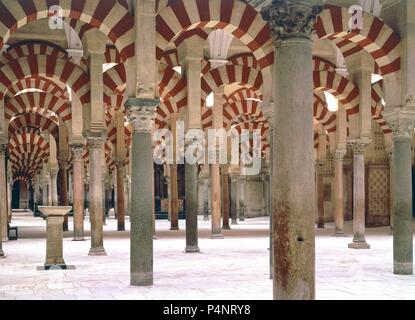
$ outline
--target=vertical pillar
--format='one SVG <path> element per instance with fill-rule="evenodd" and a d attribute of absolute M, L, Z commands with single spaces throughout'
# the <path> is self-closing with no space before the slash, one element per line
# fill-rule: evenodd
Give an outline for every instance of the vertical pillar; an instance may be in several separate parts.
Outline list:
<path fill-rule="evenodd" d="M 245 202 L 246 181 L 246 176 L 239 175 L 239 221 L 245 221 L 245 217 L 247 206 Z"/>
<path fill-rule="evenodd" d="M 84 148 L 83 144 L 72 144 L 72 151 L 73 181 L 73 224 L 74 234 L 73 241 L 84 241 L 84 192 L 82 162 L 82 157 Z"/>
<path fill-rule="evenodd" d="M 231 174 L 230 172 L 231 188 L 231 202 L 230 206 L 231 214 L 231 223 L 232 225 L 236 225 L 238 224 L 237 220 L 238 214 L 237 208 L 238 182 L 238 176 L 236 173 L 232 172 Z"/>
<path fill-rule="evenodd" d="M 223 216 L 222 229 L 226 230 L 230 230 L 230 207 L 229 182 L 229 178 L 228 167 L 223 165 L 221 169 L 222 173 L 222 210 Z"/>
<path fill-rule="evenodd" d="M 318 158 L 316 164 L 316 192 L 317 198 L 316 196 L 317 208 L 317 228 L 324 228 L 325 221 L 324 202 L 324 182 L 323 182 L 325 167 L 326 156 L 327 144 L 327 138 L 325 134 L 324 129 L 320 125 L 319 139 Z"/>
<path fill-rule="evenodd" d="M 273 171 L 273 200 L 275 204 L 273 220 L 273 232 L 274 270 L 273 277 L 274 299 L 315 299 L 315 240 L 314 236 L 315 216 L 315 180 L 313 132 L 313 118 L 312 107 L 312 100 L 313 83 L 312 76 L 312 43 L 310 36 L 312 29 L 310 21 L 314 20 L 322 8 L 313 6 L 309 2 L 301 1 L 292 1 L 288 4 L 281 2 L 275 2 L 263 8 L 262 15 L 265 20 L 269 21 L 275 40 L 275 61 L 285 61 L 274 65 L 275 71 L 274 96 L 278 105 L 274 108 L 273 115 L 275 125 L 273 139 L 273 168 L 279 168 Z"/>
<path fill-rule="evenodd" d="M 208 177 L 204 177 L 202 178 L 203 192 L 203 200 L 202 198 L 203 204 L 203 209 L 204 221 L 209 221 L 209 198 L 209 181 Z"/>
<path fill-rule="evenodd" d="M 7 144 L 0 144 L 0 202 L 0 221 L 1 241 L 7 241 L 8 239 L 7 229 L 8 223 L 8 209 L 7 194 L 6 190 L 7 186 L 6 173 L 6 160 Z M 0 248 L 0 256 L 1 254 L 1 246 Z"/>
<path fill-rule="evenodd" d="M 100 137 L 87 137 L 90 159 L 90 164 L 89 203 L 89 210 L 91 225 L 91 247 L 89 253 L 92 256 L 105 256 L 106 254 L 103 242 L 103 215 L 102 200 L 103 196 L 102 183 L 102 168 L 101 164 L 104 139 Z"/>
<path fill-rule="evenodd" d="M 221 230 L 221 192 L 220 169 L 220 164 L 210 164 L 211 174 L 211 190 L 212 212 L 212 218 L 211 216 L 212 223 L 212 227 L 211 234 L 210 238 L 215 239 L 219 239 L 223 238 Z"/>
<path fill-rule="evenodd" d="M 153 220 L 154 170 L 152 154 L 152 140 L 151 131 L 154 123 L 155 113 L 155 107 L 159 104 L 159 100 L 155 99 L 129 99 L 126 103 L 126 107 L 128 115 L 133 127 L 132 164 L 132 193 L 130 219 L 131 221 L 131 261 L 130 277 L 131 285 L 136 286 L 149 286 L 153 284 L 153 239 L 154 231 Z"/>
<path fill-rule="evenodd" d="M 68 196 L 68 183 L 67 178 L 68 180 L 67 163 L 67 158 L 65 157 L 60 157 L 59 160 L 59 173 L 60 197 L 59 205 L 62 206 L 67 206 L 69 205 Z M 63 231 L 68 231 L 68 215 L 64 215 Z"/>
<path fill-rule="evenodd" d="M 171 225 L 170 230 L 179 230 L 179 213 L 178 192 L 178 182 L 177 169 L 177 165 L 173 164 L 175 165 L 170 165 L 170 211 L 171 209 L 170 215 L 170 219 Z"/>
<path fill-rule="evenodd" d="M 343 167 L 343 161 L 345 152 L 341 150 L 337 150 L 334 155 L 334 186 L 335 208 L 334 216 L 335 224 L 335 231 L 334 236 L 339 236 L 337 237 L 345 236 L 344 229 L 344 198 Z"/>
<path fill-rule="evenodd" d="M 55 170 L 51 170 L 50 173 L 50 180 L 51 190 L 52 202 L 52 206 L 58 206 L 58 202 L 57 185 L 57 173 L 59 173 Z"/>
<path fill-rule="evenodd" d="M 120 231 L 125 231 L 125 201 L 124 197 L 125 193 L 124 189 L 125 169 L 125 165 L 123 161 L 118 161 L 117 163 L 116 161 L 117 175 L 116 173 L 117 183 L 116 189 L 117 195 L 116 194 L 117 202 L 116 200 L 117 206 L 117 223 L 118 225 L 117 230 Z"/>
<path fill-rule="evenodd" d="M 349 248 L 356 249 L 369 249 L 370 245 L 366 242 L 365 235 L 365 170 L 364 151 L 370 142 L 366 139 L 360 138 L 362 139 L 353 140 L 348 142 L 353 151 L 353 231 L 354 233 L 353 242 L 349 244 Z"/>
<path fill-rule="evenodd" d="M 198 232 L 197 209 L 197 185 L 198 169 L 197 165 L 192 165 L 186 162 L 185 165 L 185 175 L 186 197 L 186 244 L 185 253 L 196 253 L 200 251 L 198 244 Z"/>

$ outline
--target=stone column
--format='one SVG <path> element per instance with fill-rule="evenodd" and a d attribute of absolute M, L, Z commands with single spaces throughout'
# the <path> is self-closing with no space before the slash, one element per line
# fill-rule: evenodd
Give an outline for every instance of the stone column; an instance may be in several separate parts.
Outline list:
<path fill-rule="evenodd" d="M 58 206 L 58 202 L 57 185 L 57 174 L 58 174 L 57 170 L 51 170 L 50 173 L 50 180 L 51 190 L 52 202 L 52 206 Z"/>
<path fill-rule="evenodd" d="M 325 163 L 321 161 L 317 161 L 316 166 L 316 190 L 317 198 L 316 196 L 317 208 L 317 228 L 322 229 L 324 229 L 325 220 L 324 217 L 324 189 L 323 191 L 324 186 L 323 179 L 324 169 Z"/>
<path fill-rule="evenodd" d="M 353 242 L 349 244 L 349 248 L 358 249 L 369 249 L 370 245 L 366 242 L 365 235 L 365 168 L 364 151 L 371 141 L 367 139 L 362 138 L 354 140 L 348 142 L 353 151 L 353 229 L 354 235 Z"/>
<path fill-rule="evenodd" d="M 170 230 L 179 230 L 179 209 L 178 188 L 178 187 L 177 165 L 170 165 L 170 211 L 171 209 L 170 215 L 170 219 L 171 225 Z"/>
<path fill-rule="evenodd" d="M 7 225 L 8 227 L 8 202 L 6 201 L 7 197 L 7 191 L 6 193 L 7 188 L 6 171 L 6 162 L 7 144 L 0 144 L 0 219 L 1 241 L 8 241 Z M 1 254 L 1 246 L 0 248 L 0 256 Z"/>
<path fill-rule="evenodd" d="M 235 173 L 230 173 L 231 185 L 231 205 L 230 205 L 232 225 L 236 225 L 238 224 L 237 220 L 238 214 L 237 206 L 238 184 L 238 175 Z"/>
<path fill-rule="evenodd" d="M 185 253 L 196 253 L 200 251 L 198 244 L 198 218 L 197 213 L 198 209 L 197 196 L 197 185 L 198 169 L 197 165 L 192 165 L 186 162 L 185 165 L 185 175 L 186 197 L 186 203 L 185 201 L 186 209 L 186 244 Z"/>
<path fill-rule="evenodd" d="M 68 182 L 67 163 L 68 159 L 65 157 L 60 157 L 59 160 L 59 169 L 60 175 L 59 173 L 60 194 L 61 192 L 60 197 L 59 205 L 62 206 L 67 206 L 69 205 L 68 196 Z M 68 231 L 68 215 L 65 215 L 64 218 L 63 231 Z"/>
<path fill-rule="evenodd" d="M 226 230 L 230 230 L 230 206 L 229 185 L 229 180 L 228 167 L 226 166 L 222 166 L 222 210 L 223 216 L 222 229 Z"/>
<path fill-rule="evenodd" d="M 208 177 L 204 177 L 202 178 L 203 192 L 203 199 L 202 197 L 203 205 L 203 211 L 204 221 L 209 221 L 209 181 Z"/>
<path fill-rule="evenodd" d="M 72 148 L 73 184 L 73 211 L 74 215 L 73 217 L 74 241 L 84 241 L 84 188 L 83 181 L 82 158 L 84 148 L 83 144 L 72 144 Z"/>
<path fill-rule="evenodd" d="M 151 131 L 154 123 L 155 113 L 155 108 L 159 103 L 159 99 L 129 99 L 126 103 L 127 114 L 133 126 L 132 151 L 132 168 L 131 177 L 132 181 L 130 218 L 131 222 L 131 261 L 130 277 L 131 285 L 136 286 L 149 286 L 153 284 L 153 237 L 154 233 L 153 218 L 154 185 L 154 170 L 152 152 L 152 140 Z"/>
<path fill-rule="evenodd" d="M 335 222 L 335 231 L 334 236 L 340 237 L 345 236 L 344 229 L 344 199 L 343 166 L 343 160 L 346 153 L 342 150 L 337 150 L 334 155 L 334 186 L 335 208 L 334 216 Z"/>
<path fill-rule="evenodd" d="M 312 43 L 310 36 L 316 16 L 322 8 L 312 6 L 308 1 L 291 1 L 290 3 L 276 2 L 261 9 L 263 18 L 270 23 L 275 41 L 275 61 L 285 61 L 275 64 L 274 98 L 277 104 L 273 112 L 274 123 L 273 150 L 273 183 L 273 201 L 275 205 L 273 220 L 273 232 L 274 270 L 273 277 L 274 299 L 315 299 L 315 240 L 314 236 L 315 218 L 315 180 L 312 106 L 313 102 L 312 53 Z"/>
<path fill-rule="evenodd" d="M 386 115 L 386 119 L 393 132 L 393 143 L 394 147 L 393 156 L 393 208 L 392 212 L 393 218 L 393 270 L 394 274 L 403 275 L 413 275 L 413 244 L 412 187 L 412 158 L 411 145 L 415 124 L 415 104 L 414 106 L 402 108 L 398 113 Z"/>
<path fill-rule="evenodd" d="M 241 175 L 239 177 L 239 221 L 245 221 L 245 217 L 247 206 L 245 202 L 246 181 L 246 177 Z"/>
<path fill-rule="evenodd" d="M 87 139 L 89 150 L 90 163 L 89 164 L 90 169 L 89 190 L 89 212 L 91 224 L 91 247 L 89 253 L 92 256 L 106 256 L 103 241 L 103 210 L 102 206 L 103 202 L 102 200 L 103 196 L 102 183 L 102 168 L 101 164 L 102 160 L 102 155 L 104 140 L 102 137 L 88 137 Z"/>
<path fill-rule="evenodd" d="M 44 172 L 43 174 L 42 179 L 42 205 L 45 206 L 49 205 L 49 194 L 48 189 L 49 179 L 44 176 Z"/>
<path fill-rule="evenodd" d="M 125 169 L 125 165 L 123 161 L 118 161 L 117 163 L 116 161 L 117 172 L 116 176 L 117 180 L 117 184 L 116 188 L 117 194 L 116 196 L 117 200 L 117 216 L 118 226 L 117 230 L 120 231 L 125 231 L 125 201 L 124 197 L 125 193 L 124 189 Z"/>
<path fill-rule="evenodd" d="M 220 164 L 210 164 L 211 174 L 211 190 L 212 212 L 212 227 L 211 234 L 210 238 L 215 239 L 219 239 L 223 238 L 221 230 L 221 192 L 220 169 Z"/>

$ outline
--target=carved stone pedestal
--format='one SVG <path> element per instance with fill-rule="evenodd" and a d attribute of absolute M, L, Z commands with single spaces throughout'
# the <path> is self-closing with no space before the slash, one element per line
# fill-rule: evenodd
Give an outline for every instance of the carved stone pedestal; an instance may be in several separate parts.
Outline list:
<path fill-rule="evenodd" d="M 64 217 L 71 211 L 72 207 L 38 207 L 41 213 L 46 216 L 47 220 L 47 227 L 46 258 L 45 265 L 44 263 L 45 270 L 56 269 L 67 269 L 63 256 L 63 225 Z"/>

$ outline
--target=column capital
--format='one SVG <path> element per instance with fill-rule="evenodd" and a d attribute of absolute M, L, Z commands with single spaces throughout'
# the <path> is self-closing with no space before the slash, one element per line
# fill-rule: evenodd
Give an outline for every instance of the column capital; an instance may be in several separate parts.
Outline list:
<path fill-rule="evenodd" d="M 332 155 L 332 158 L 336 161 L 343 161 L 344 158 L 346 154 L 346 150 L 338 150 L 340 149 L 336 150 Z"/>
<path fill-rule="evenodd" d="M 392 131 L 393 137 L 396 138 L 412 139 L 414 131 L 415 125 L 415 108 L 411 107 L 406 107 L 395 111 L 395 112 L 389 114 L 385 114 L 384 117 L 388 125 Z"/>
<path fill-rule="evenodd" d="M 282 41 L 289 38 L 301 38 L 310 39 L 318 14 L 323 10 L 323 6 L 312 5 L 309 1 L 299 0 L 273 0 L 272 3 L 262 9 L 261 14 L 264 20 L 268 22 L 270 26 L 272 35 L 277 45 Z"/>
<path fill-rule="evenodd" d="M 7 155 L 7 151 L 8 145 L 6 144 L 0 144 L 0 157 L 5 157 Z"/>
<path fill-rule="evenodd" d="M 87 138 L 87 144 L 89 149 L 100 149 L 103 147 L 105 140 L 103 137 L 99 136 L 90 136 L 88 137 Z"/>
<path fill-rule="evenodd" d="M 363 155 L 366 148 L 370 143 L 371 141 L 371 139 L 367 137 L 361 137 L 363 138 L 353 139 L 355 140 L 350 140 L 347 142 L 348 146 L 352 149 L 354 155 Z"/>
<path fill-rule="evenodd" d="M 73 144 L 71 145 L 73 161 L 81 161 L 82 159 L 84 149 L 84 145 L 82 144 Z"/>
<path fill-rule="evenodd" d="M 117 168 L 122 167 L 126 166 L 125 165 L 125 161 L 122 159 L 115 159 L 115 165 Z"/>
<path fill-rule="evenodd" d="M 153 127 L 155 118 L 156 108 L 160 103 L 160 99 L 142 99 L 130 98 L 125 102 L 125 106 L 128 119 L 132 124 L 134 132 L 150 132 Z"/>

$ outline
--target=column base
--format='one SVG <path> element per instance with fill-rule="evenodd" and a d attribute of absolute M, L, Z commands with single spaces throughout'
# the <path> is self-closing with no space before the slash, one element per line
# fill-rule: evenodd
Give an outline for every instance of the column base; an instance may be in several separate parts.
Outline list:
<path fill-rule="evenodd" d="M 147 272 L 149 273 L 131 273 L 130 276 L 130 282 L 131 286 L 152 286 L 153 284 L 153 273 L 151 272 Z"/>
<path fill-rule="evenodd" d="M 237 220 L 232 220 L 231 225 L 238 225 L 238 224 Z"/>
<path fill-rule="evenodd" d="M 394 262 L 393 271 L 394 274 L 401 275 L 413 275 L 413 263 L 409 262 Z"/>
<path fill-rule="evenodd" d="M 338 232 L 336 231 L 333 235 L 333 237 L 347 237 L 347 235 L 343 232 Z"/>
<path fill-rule="evenodd" d="M 2 237 L 2 242 L 8 242 L 9 240 L 9 238 L 7 237 L 3 238 Z"/>
<path fill-rule="evenodd" d="M 179 227 L 172 227 L 171 226 L 170 231 L 178 231 L 179 229 Z"/>
<path fill-rule="evenodd" d="M 239 218 L 239 221 L 245 221 L 245 218 Z"/>
<path fill-rule="evenodd" d="M 101 247 L 97 248 L 91 248 L 89 252 L 89 256 L 107 256 L 106 252 L 105 251 L 104 247 Z"/>
<path fill-rule="evenodd" d="M 206 217 L 206 215 L 203 219 L 203 221 L 209 221 L 209 217 Z"/>
<path fill-rule="evenodd" d="M 0 249 L 0 259 L 5 258 L 6 258 L 6 255 L 3 250 Z"/>
<path fill-rule="evenodd" d="M 318 229 L 324 229 L 325 227 L 324 223 L 318 223 L 317 226 Z"/>
<path fill-rule="evenodd" d="M 353 242 L 348 245 L 348 248 L 353 249 L 370 249 L 370 245 L 368 243 L 364 242 Z"/>
<path fill-rule="evenodd" d="M 117 232 L 122 232 L 126 231 L 125 227 L 118 227 L 117 230 Z"/>
<path fill-rule="evenodd" d="M 87 240 L 82 236 L 75 236 L 72 241 L 78 242 L 85 241 Z"/>
<path fill-rule="evenodd" d="M 210 237 L 210 239 L 224 239 L 224 236 L 221 234 L 211 234 Z"/>
<path fill-rule="evenodd" d="M 198 253 L 200 252 L 200 248 L 197 246 L 187 246 L 185 249 L 185 253 Z"/>
<path fill-rule="evenodd" d="M 223 225 L 222 228 L 224 230 L 231 230 L 231 227 L 228 225 Z"/>
<path fill-rule="evenodd" d="M 67 269 L 67 265 L 64 263 L 62 264 L 45 264 L 44 266 L 44 270 L 65 270 Z"/>

